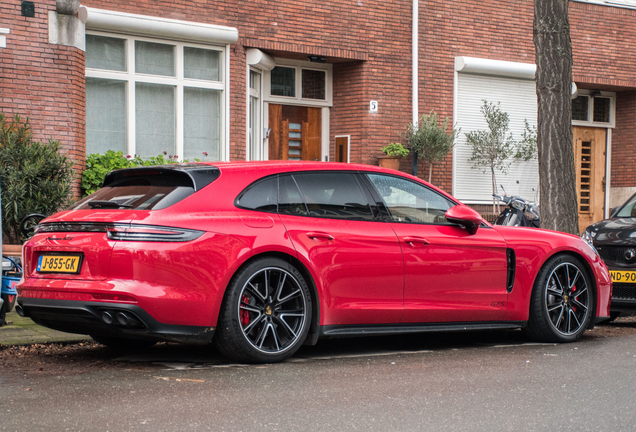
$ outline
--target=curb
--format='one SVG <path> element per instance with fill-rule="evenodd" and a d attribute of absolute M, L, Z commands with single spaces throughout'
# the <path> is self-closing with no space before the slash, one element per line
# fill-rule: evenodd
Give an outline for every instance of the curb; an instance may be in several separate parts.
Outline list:
<path fill-rule="evenodd" d="M 21 317 L 14 311 L 6 314 L 6 322 L 11 323 L 0 327 L 0 346 L 4 347 L 14 345 L 27 345 L 39 343 L 66 342 L 78 342 L 92 340 L 89 336 L 62 332 L 47 328 L 34 323 L 30 318 L 25 318 Z"/>

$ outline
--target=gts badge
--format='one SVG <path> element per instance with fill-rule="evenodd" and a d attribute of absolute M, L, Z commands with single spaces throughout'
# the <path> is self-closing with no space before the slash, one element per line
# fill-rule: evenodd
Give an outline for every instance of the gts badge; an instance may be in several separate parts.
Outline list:
<path fill-rule="evenodd" d="M 505 302 L 492 302 L 490 305 L 493 307 L 505 307 Z"/>

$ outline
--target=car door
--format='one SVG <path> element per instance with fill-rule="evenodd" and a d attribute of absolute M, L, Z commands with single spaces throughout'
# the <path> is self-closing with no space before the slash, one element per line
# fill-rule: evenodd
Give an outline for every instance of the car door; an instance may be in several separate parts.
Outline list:
<path fill-rule="evenodd" d="M 370 324 L 398 323 L 402 317 L 404 276 L 403 260 L 398 239 L 388 223 L 379 220 L 376 208 L 370 204 L 370 195 L 368 189 L 363 189 L 357 174 L 350 172 L 307 172 L 280 176 L 278 211 L 299 256 L 313 270 L 319 290 L 321 310 L 321 325 Z"/>
<path fill-rule="evenodd" d="M 405 310 L 402 323 L 493 321 L 504 320 L 507 310 L 507 258 L 505 241 L 493 228 L 483 227 L 472 235 L 460 226 L 448 223 L 444 217 L 446 210 L 457 204 L 436 191 L 412 180 L 396 176 L 370 173 L 366 176 L 383 201 L 390 215 L 390 224 L 399 239 L 405 261 L 405 281 L 404 298 Z"/>

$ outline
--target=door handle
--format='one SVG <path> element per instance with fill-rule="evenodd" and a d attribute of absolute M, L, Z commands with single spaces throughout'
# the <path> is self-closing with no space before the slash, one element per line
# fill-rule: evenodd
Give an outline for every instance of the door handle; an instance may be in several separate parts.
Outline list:
<path fill-rule="evenodd" d="M 407 237 L 403 237 L 403 241 L 409 244 L 414 247 L 416 247 L 430 244 L 430 242 L 424 238 L 420 237 L 412 236 L 405 236 Z"/>
<path fill-rule="evenodd" d="M 309 232 L 305 235 L 311 239 L 316 240 L 330 240 L 328 241 L 335 240 L 333 236 L 327 233 L 317 232 Z"/>

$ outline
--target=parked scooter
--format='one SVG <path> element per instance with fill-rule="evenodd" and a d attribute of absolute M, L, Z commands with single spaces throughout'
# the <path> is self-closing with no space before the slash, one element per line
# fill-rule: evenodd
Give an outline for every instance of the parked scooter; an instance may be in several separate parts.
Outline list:
<path fill-rule="evenodd" d="M 6 314 L 14 309 L 18 294 L 15 286 L 22 277 L 22 269 L 20 259 L 2 256 L 2 266 L 1 271 L 2 276 L 0 286 L 0 326 L 4 325 L 6 320 Z M 21 221 L 20 228 L 23 234 L 26 238 L 30 238 L 33 234 L 36 226 L 45 216 L 40 214 L 30 214 Z"/>
<path fill-rule="evenodd" d="M 504 195 L 499 195 L 493 194 L 493 197 L 507 205 L 498 216 L 494 224 L 499 225 L 512 226 L 531 227 L 540 228 L 540 218 L 539 207 L 536 202 L 529 201 L 519 196 L 510 196 L 506 194 L 505 189 L 501 186 L 504 191 Z"/>
<path fill-rule="evenodd" d="M 17 264 L 15 260 L 9 257 L 2 256 L 2 283 L 0 289 L 0 326 L 4 325 L 7 313 L 12 311 L 16 303 L 17 293 L 15 286 L 21 278 L 22 274 L 22 268 Z"/>

